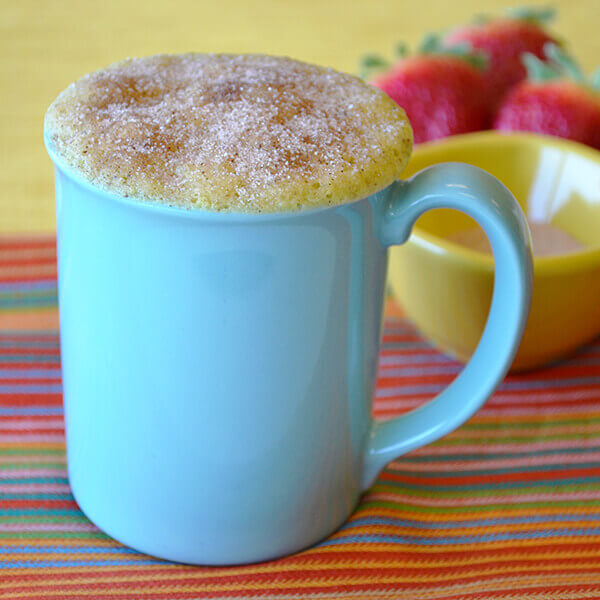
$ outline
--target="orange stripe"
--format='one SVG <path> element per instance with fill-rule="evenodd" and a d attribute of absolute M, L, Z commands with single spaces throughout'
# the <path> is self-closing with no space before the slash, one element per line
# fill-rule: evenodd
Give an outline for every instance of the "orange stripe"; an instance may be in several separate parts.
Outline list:
<path fill-rule="evenodd" d="M 11 330 L 58 330 L 59 325 L 58 310 L 55 306 L 49 308 L 21 311 L 14 311 L 8 312 L 0 311 L 0 329 Z"/>
<path fill-rule="evenodd" d="M 57 274 L 56 263 L 50 263 L 52 264 L 28 265 L 10 265 L 6 266 L 0 265 L 0 280 L 9 282 L 26 281 L 34 279 L 47 279 L 56 278 Z"/>

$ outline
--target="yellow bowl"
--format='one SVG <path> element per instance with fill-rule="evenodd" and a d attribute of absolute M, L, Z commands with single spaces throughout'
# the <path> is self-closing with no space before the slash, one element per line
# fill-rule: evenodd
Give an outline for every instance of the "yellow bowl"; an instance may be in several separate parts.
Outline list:
<path fill-rule="evenodd" d="M 494 175 L 510 189 L 530 220 L 553 223 L 586 245 L 583 251 L 534 259 L 534 285 L 531 311 L 520 347 L 512 367 L 513 371 L 537 367 L 560 358 L 600 334 L 600 152 L 579 144 L 555 138 L 530 134 L 500 134 L 496 132 L 478 132 L 421 145 L 417 148 L 404 174 L 408 177 L 431 164 L 450 161 L 468 163 L 482 168 Z M 391 248 L 388 279 L 393 291 L 406 313 L 436 346 L 462 360 L 467 360 L 475 349 L 485 324 L 492 296 L 494 267 L 492 257 L 449 241 L 446 236 L 474 225 L 471 219 L 456 211 L 440 209 L 425 214 L 417 221 L 411 237 L 404 246 Z"/>

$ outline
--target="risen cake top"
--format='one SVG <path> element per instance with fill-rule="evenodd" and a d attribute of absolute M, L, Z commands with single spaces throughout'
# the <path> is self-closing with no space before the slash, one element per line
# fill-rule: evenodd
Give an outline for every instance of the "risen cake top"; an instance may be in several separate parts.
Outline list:
<path fill-rule="evenodd" d="M 62 92 L 46 112 L 45 133 L 52 149 L 67 163 L 97 187 L 136 199 L 189 208 L 249 213 L 289 211 L 348 202 L 380 190 L 398 178 L 409 158 L 412 145 L 412 132 L 404 111 L 379 90 L 350 75 L 286 58 L 252 55 L 183 54 L 155 56 L 125 60 L 81 78 Z"/>

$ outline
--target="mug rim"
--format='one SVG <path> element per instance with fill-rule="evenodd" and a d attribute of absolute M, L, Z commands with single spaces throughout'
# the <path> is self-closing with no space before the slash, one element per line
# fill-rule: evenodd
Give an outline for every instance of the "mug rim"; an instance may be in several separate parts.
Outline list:
<path fill-rule="evenodd" d="M 154 202 L 140 199 L 134 196 L 124 196 L 116 192 L 104 189 L 96 185 L 86 178 L 75 168 L 67 164 L 55 150 L 46 131 L 44 131 L 44 144 L 55 168 L 59 170 L 67 177 L 83 188 L 96 194 L 100 194 L 108 200 L 133 209 L 146 211 L 161 216 L 198 220 L 212 220 L 230 223 L 245 223 L 252 224 L 262 222 L 275 221 L 312 216 L 346 207 L 352 206 L 386 190 L 400 180 L 395 181 L 367 195 L 352 201 L 320 206 L 293 211 L 277 212 L 237 212 L 213 211 L 203 208 L 188 208 L 166 204 L 158 201 Z"/>

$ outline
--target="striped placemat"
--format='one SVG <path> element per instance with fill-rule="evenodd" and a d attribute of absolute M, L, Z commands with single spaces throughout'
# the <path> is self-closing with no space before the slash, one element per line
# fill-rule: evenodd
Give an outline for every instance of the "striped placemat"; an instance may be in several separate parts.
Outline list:
<path fill-rule="evenodd" d="M 600 598 L 600 343 L 592 344 L 557 366 L 529 374 L 509 378 L 471 421 L 441 441 L 414 452 L 391 464 L 364 498 L 355 514 L 339 532 L 314 548 L 285 559 L 257 565 L 228 568 L 202 568 L 169 564 L 125 548 L 97 530 L 80 512 L 70 492 L 65 467 L 53 238 L 37 238 L 0 240 L 0 576 L 0 599 L 108 599 L 261 598 L 276 599 L 383 598 L 406 599 L 551 599 Z M 461 367 L 423 342 L 408 323 L 397 317 L 387 317 L 375 411 L 378 418 L 388 418 L 417 406 L 447 385 Z"/>

